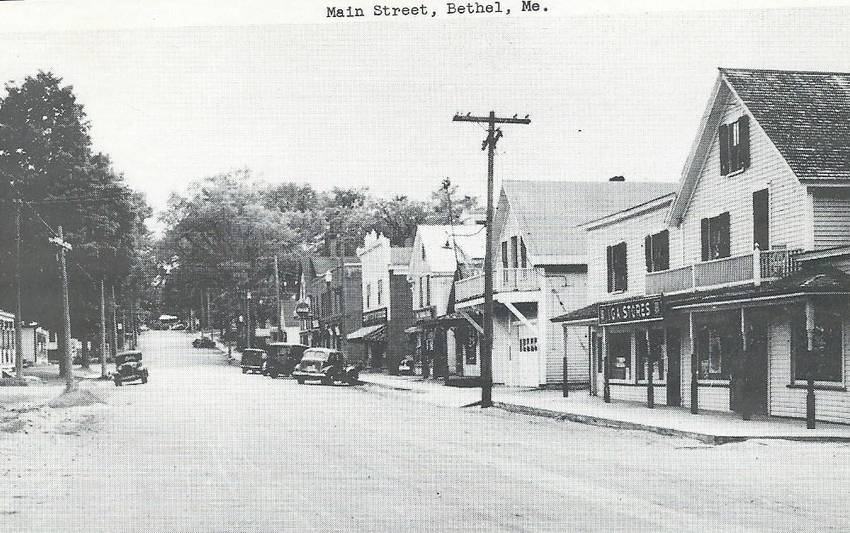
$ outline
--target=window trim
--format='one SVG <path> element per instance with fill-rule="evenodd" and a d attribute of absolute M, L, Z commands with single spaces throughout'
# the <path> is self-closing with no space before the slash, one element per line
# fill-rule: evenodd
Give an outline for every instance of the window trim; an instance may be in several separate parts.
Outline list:
<path fill-rule="evenodd" d="M 847 372 L 846 373 L 847 353 L 847 342 L 845 342 L 846 329 L 848 325 L 848 321 L 843 316 L 839 315 L 840 325 L 841 362 L 839 367 L 841 375 L 841 379 L 836 381 L 818 380 L 814 380 L 815 388 L 822 387 L 839 387 L 846 388 Z M 787 384 L 789 388 L 803 387 L 807 387 L 807 380 L 803 378 L 796 378 L 795 357 L 796 359 L 795 348 L 793 338 L 794 321 L 795 317 L 793 311 L 789 317 L 789 345 L 790 383 Z M 817 306 L 815 306 L 815 321 L 817 325 Z"/>

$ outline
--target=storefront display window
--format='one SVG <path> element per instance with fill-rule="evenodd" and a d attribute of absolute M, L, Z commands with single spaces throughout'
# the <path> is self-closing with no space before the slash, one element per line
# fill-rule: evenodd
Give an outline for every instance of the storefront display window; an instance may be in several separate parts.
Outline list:
<path fill-rule="evenodd" d="M 608 333 L 608 350 L 610 361 L 610 379 L 631 380 L 631 362 L 632 356 L 631 333 Z"/>
<path fill-rule="evenodd" d="M 734 357 L 740 350 L 740 342 L 739 322 L 732 320 L 716 320 L 698 327 L 696 334 L 696 338 L 698 361 L 698 378 L 705 380 L 729 380 Z"/>
<path fill-rule="evenodd" d="M 808 372 L 810 363 L 815 363 L 811 367 L 815 381 L 838 383 L 843 382 L 843 348 L 842 331 L 843 321 L 840 314 L 824 307 L 815 307 L 813 338 L 814 350 L 814 359 L 809 359 L 805 311 L 801 307 L 794 310 L 791 320 L 792 328 L 792 357 L 793 379 L 797 381 L 804 381 L 808 379 Z"/>
<path fill-rule="evenodd" d="M 468 333 L 468 335 L 464 344 L 465 360 L 466 364 L 471 365 L 477 364 L 477 353 L 478 337 L 475 332 Z"/>
<path fill-rule="evenodd" d="M 648 357 L 651 353 L 654 364 L 653 380 L 660 383 L 665 377 L 665 361 L 664 334 L 663 330 L 655 329 L 649 330 L 648 339 L 649 344 L 647 346 L 647 334 L 645 330 L 640 330 L 636 331 L 635 346 L 637 376 L 639 381 L 643 381 L 647 379 L 647 370 L 649 367 L 649 361 Z"/>

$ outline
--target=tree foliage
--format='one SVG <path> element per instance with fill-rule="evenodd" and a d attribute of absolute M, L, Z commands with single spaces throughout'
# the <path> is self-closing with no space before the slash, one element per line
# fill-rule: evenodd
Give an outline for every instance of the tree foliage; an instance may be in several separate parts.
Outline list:
<path fill-rule="evenodd" d="M 65 240 L 73 246 L 68 263 L 69 288 L 71 304 L 72 334 L 85 338 L 92 332 L 99 317 L 99 280 L 119 286 L 119 295 L 131 271 L 137 264 L 147 236 L 144 221 L 151 213 L 142 195 L 132 190 L 124 183 L 122 175 L 115 171 L 108 155 L 92 151 L 89 122 L 82 107 L 77 101 L 71 86 L 62 84 L 62 79 L 48 72 L 40 72 L 34 77 L 28 77 L 19 85 L 6 85 L 6 95 L 0 101 L 0 171 L 3 181 L 13 181 L 5 200 L 18 196 L 25 201 L 22 211 L 23 319 L 38 321 L 55 330 L 61 325 L 61 289 L 55 251 L 47 242 L 56 228 L 62 225 Z M 3 222 L 0 226 L 0 307 L 13 310 L 14 227 L 11 203 L 3 203 Z"/>

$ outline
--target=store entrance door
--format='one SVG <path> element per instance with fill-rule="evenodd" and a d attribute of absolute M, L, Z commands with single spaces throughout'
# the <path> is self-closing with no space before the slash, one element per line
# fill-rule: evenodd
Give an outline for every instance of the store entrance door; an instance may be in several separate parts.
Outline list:
<path fill-rule="evenodd" d="M 681 406 L 681 340 L 679 330 L 674 328 L 667 329 L 666 345 L 668 364 L 666 380 L 667 402 L 668 406 Z"/>

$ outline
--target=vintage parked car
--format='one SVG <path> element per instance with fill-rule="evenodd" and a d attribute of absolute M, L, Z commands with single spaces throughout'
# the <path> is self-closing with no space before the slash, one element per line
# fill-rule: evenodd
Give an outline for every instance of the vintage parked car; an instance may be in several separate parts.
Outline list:
<path fill-rule="evenodd" d="M 356 384 L 359 379 L 360 364 L 347 365 L 343 352 L 328 348 L 310 348 L 305 350 L 301 360 L 295 367 L 292 374 L 299 384 L 303 384 L 307 380 L 319 381 L 323 384 L 331 385 L 335 382 L 341 382 L 349 384 Z"/>
<path fill-rule="evenodd" d="M 181 323 L 177 323 L 169 327 L 168 329 L 174 331 L 179 331 L 186 330 L 187 326 L 186 325 Z"/>
<path fill-rule="evenodd" d="M 200 337 L 192 341 L 194 342 L 191 344 L 196 348 L 215 348 L 216 346 L 215 342 L 211 338 L 205 337 Z"/>
<path fill-rule="evenodd" d="M 129 381 L 140 380 L 143 384 L 148 382 L 148 370 L 144 365 L 142 361 L 142 352 L 137 350 L 119 352 L 115 358 L 116 370 L 112 376 L 116 386 L 121 386 L 123 382 Z"/>
<path fill-rule="evenodd" d="M 398 367 L 398 373 L 401 375 L 413 375 L 415 372 L 415 365 L 413 357 L 408 356 L 401 360 Z"/>
<path fill-rule="evenodd" d="M 308 347 L 301 344 L 294 344 L 282 342 L 273 342 L 268 344 L 266 349 L 267 355 L 264 373 L 273 378 L 280 376 L 289 376 L 302 357 L 305 351 Z"/>
<path fill-rule="evenodd" d="M 267 357 L 267 353 L 261 349 L 252 349 L 243 349 L 241 360 L 241 364 L 242 374 L 250 372 L 261 373 L 263 370 L 265 361 Z"/>

